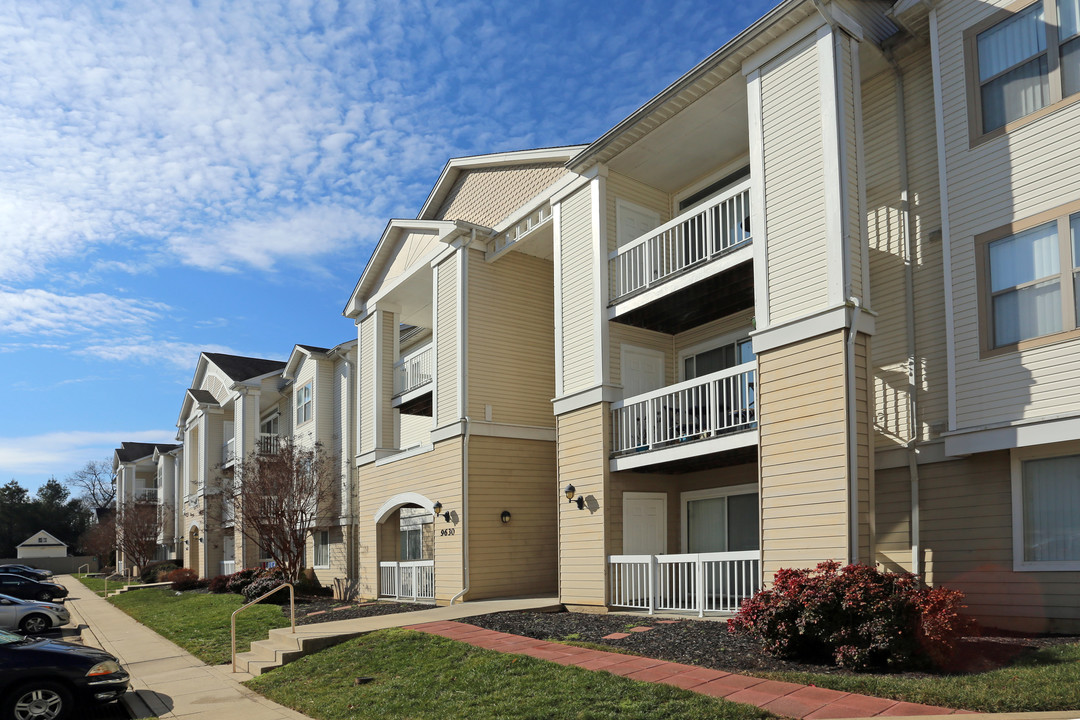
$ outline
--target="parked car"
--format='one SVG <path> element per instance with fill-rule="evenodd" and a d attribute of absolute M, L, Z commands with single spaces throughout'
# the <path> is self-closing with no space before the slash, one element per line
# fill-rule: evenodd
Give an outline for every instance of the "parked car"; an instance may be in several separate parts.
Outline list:
<path fill-rule="evenodd" d="M 51 577 L 55 574 L 50 570 L 31 566 L 24 564 L 12 563 L 10 564 L 0 565 L 0 572 L 4 571 L 3 568 L 20 568 L 42 574 L 48 577 Z"/>
<path fill-rule="evenodd" d="M 20 720 L 62 720 L 72 717 L 76 708 L 83 709 L 92 704 L 104 704 L 118 699 L 128 688 L 129 675 L 112 655 L 95 648 L 42 638 L 24 637 L 0 629 L 0 719 L 16 718 Z"/>
<path fill-rule="evenodd" d="M 27 634 L 36 635 L 55 627 L 59 627 L 70 621 L 70 612 L 63 606 L 58 604 L 20 599 L 0 594 L 0 629 L 13 630 L 18 629 Z"/>
<path fill-rule="evenodd" d="M 48 581 L 48 576 L 42 571 L 25 566 L 19 565 L 0 565 L 0 573 L 8 573 L 20 575 L 38 581 Z"/>
<path fill-rule="evenodd" d="M 31 600 L 52 601 L 65 597 L 69 594 L 66 588 L 56 583 L 32 580 L 23 576 L 9 573 L 0 573 L 0 594 L 8 595 L 14 597 Z"/>

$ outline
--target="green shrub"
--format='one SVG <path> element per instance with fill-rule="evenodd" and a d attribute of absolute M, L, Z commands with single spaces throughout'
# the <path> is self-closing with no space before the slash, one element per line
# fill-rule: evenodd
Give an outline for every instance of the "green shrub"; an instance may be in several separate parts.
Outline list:
<path fill-rule="evenodd" d="M 172 589 L 176 591 L 185 591 L 207 587 L 207 581 L 199 579 L 198 575 L 195 571 L 184 568 L 179 568 L 168 573 L 167 579 L 172 585 Z"/>
<path fill-rule="evenodd" d="M 149 563 L 140 571 L 140 580 L 144 583 L 148 583 L 159 582 L 162 575 L 166 575 L 179 567 L 175 562 L 166 560 L 167 561 L 157 561 Z"/>
<path fill-rule="evenodd" d="M 858 670 L 877 668 L 896 669 L 945 665 L 954 652 L 957 640 L 975 629 L 973 623 L 961 615 L 963 594 L 953 590 L 925 587 L 918 576 L 908 573 L 883 572 L 867 565 L 840 566 L 835 560 L 820 563 L 815 570 L 780 569 L 775 575 L 773 587 L 744 602 L 737 615 L 727 622 L 730 631 L 755 636 L 769 654 L 812 662 L 830 661 L 842 667 Z"/>

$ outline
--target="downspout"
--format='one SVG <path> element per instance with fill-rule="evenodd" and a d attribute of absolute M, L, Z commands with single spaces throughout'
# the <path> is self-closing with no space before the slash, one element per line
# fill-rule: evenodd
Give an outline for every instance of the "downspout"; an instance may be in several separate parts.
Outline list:
<path fill-rule="evenodd" d="M 468 500 L 469 496 L 468 487 L 469 480 L 468 465 L 468 453 L 470 426 L 471 422 L 469 416 L 463 416 L 464 427 L 462 461 L 462 514 L 461 518 L 462 528 L 463 564 L 463 589 L 451 599 L 450 605 L 466 594 L 470 588 L 469 552 L 468 531 L 469 521 Z"/>
<path fill-rule="evenodd" d="M 916 445 L 918 437 L 918 401 L 917 394 L 919 383 L 916 347 L 913 276 L 914 270 L 914 241 L 911 230 L 912 224 L 906 138 L 906 110 L 903 73 L 891 52 L 886 52 L 886 58 L 893 70 L 895 79 L 898 126 L 898 147 L 904 251 L 906 333 L 908 389 L 907 448 L 910 483 L 910 519 L 911 571 L 916 574 L 920 573 L 920 536 L 918 451 Z"/>
<path fill-rule="evenodd" d="M 346 473 L 345 493 L 342 499 L 342 513 L 346 518 L 346 579 L 358 579 L 358 534 L 356 526 L 356 513 L 354 512 L 353 475 L 355 460 L 352 453 L 354 438 L 348 427 L 350 418 L 353 417 L 353 406 L 355 402 L 356 364 L 349 358 L 348 351 L 337 349 L 334 354 L 345 361 L 347 376 L 346 402 L 344 420 L 346 426 L 343 430 L 343 455 L 347 459 L 345 463 Z"/>
<path fill-rule="evenodd" d="M 849 550 L 848 565 L 858 562 L 858 467 L 857 434 L 858 428 L 857 417 L 855 359 L 855 343 L 858 321 L 861 314 L 861 303 L 858 297 L 850 296 L 847 303 L 853 308 L 851 324 L 848 333 L 846 352 L 847 356 L 846 370 L 848 397 L 847 407 L 848 421 L 849 476 Z"/>

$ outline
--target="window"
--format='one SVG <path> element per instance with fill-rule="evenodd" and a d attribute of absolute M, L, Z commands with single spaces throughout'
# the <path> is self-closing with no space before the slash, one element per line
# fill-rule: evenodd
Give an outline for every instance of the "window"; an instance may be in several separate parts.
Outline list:
<path fill-rule="evenodd" d="M 432 559 L 434 543 L 434 519 L 431 512 L 419 507 L 404 507 L 399 510 L 400 552 L 399 557 L 402 562 Z"/>
<path fill-rule="evenodd" d="M 683 380 L 688 380 L 703 376 L 753 361 L 755 357 L 750 339 L 745 339 L 687 355 L 683 356 Z"/>
<path fill-rule="evenodd" d="M 683 551 L 689 553 L 750 551 L 759 549 L 759 517 L 757 489 L 755 485 L 741 485 L 732 487 L 685 492 L 681 494 L 683 522 Z"/>
<path fill-rule="evenodd" d="M 328 530 L 319 530 L 314 532 L 313 562 L 314 568 L 328 568 L 330 563 L 329 557 L 330 543 Z"/>
<path fill-rule="evenodd" d="M 312 415 L 312 382 L 308 383 L 296 390 L 295 396 L 296 402 L 296 424 L 299 425 L 310 420 Z"/>
<path fill-rule="evenodd" d="M 982 301 L 981 324 L 983 354 L 1001 350 L 1019 349 L 1071 337 L 1066 331 L 1075 331 L 1080 308 L 1080 278 L 1077 265 L 1080 260 L 1080 212 L 1065 214 L 1079 204 L 1073 204 L 1062 211 L 1057 210 L 983 234 L 976 238 Z"/>
<path fill-rule="evenodd" d="M 1002 129 L 1013 122 L 1080 92 L 1080 0 L 1037 0 L 1016 11 L 1004 11 L 968 31 L 965 36 L 968 52 L 968 69 L 974 97 L 968 108 L 972 114 L 973 140 Z"/>
<path fill-rule="evenodd" d="M 1014 458 L 1013 468 L 1014 536 L 1014 568 L 1018 570 L 1080 570 L 1080 455 L 1033 457 L 1029 453 L 1027 458 Z"/>

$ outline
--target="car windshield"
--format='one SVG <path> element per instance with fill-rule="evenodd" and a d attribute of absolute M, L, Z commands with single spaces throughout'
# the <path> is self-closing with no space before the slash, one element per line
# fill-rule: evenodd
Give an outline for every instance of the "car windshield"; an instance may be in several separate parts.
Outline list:
<path fill-rule="evenodd" d="M 20 599 L 3 594 L 0 594 L 0 600 L 4 600 L 9 601 L 14 604 L 25 604 L 25 601 Z"/>
<path fill-rule="evenodd" d="M 0 646 L 22 642 L 25 639 L 21 636 L 4 630 L 0 630 Z"/>

